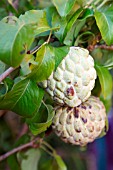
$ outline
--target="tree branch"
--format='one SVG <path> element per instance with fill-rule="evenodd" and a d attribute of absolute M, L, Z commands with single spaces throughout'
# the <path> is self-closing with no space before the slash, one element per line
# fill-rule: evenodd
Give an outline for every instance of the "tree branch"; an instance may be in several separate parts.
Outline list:
<path fill-rule="evenodd" d="M 17 68 L 15 68 L 11 67 L 7 69 L 4 73 L 0 75 L 0 83 L 11 73 Z"/>
<path fill-rule="evenodd" d="M 10 151 L 0 156 L 0 163 L 2 161 L 11 155 L 17 152 L 27 148 L 32 147 L 34 148 L 39 147 L 39 142 L 37 145 L 36 143 L 38 139 L 41 139 L 38 137 L 28 143 L 25 144 L 13 149 L 13 150 Z"/>
<path fill-rule="evenodd" d="M 105 44 L 100 45 L 96 44 L 92 45 L 90 45 L 86 48 L 90 51 L 92 51 L 96 48 L 105 49 L 106 50 L 113 51 L 113 45 L 109 46 L 108 46 Z"/>
<path fill-rule="evenodd" d="M 113 51 L 113 45 L 109 46 L 105 45 L 95 45 L 95 48 L 99 48 L 107 50 L 109 50 Z"/>

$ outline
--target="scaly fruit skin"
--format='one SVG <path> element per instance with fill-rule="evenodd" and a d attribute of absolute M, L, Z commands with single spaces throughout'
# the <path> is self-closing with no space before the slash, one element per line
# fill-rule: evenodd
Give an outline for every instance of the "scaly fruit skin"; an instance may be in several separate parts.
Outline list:
<path fill-rule="evenodd" d="M 94 88 L 96 76 L 96 72 L 94 66 L 94 61 L 92 57 L 89 54 L 88 50 L 78 47 L 70 47 L 69 53 L 66 56 L 62 61 L 57 68 L 55 72 L 52 73 L 50 77 L 46 80 L 42 82 L 43 87 L 47 89 L 46 90 L 50 95 L 54 101 L 61 105 L 66 105 L 71 107 L 75 107 L 79 105 L 83 102 L 87 100 L 90 96 L 91 94 L 91 90 Z"/>
<path fill-rule="evenodd" d="M 105 108 L 103 104 L 99 99 L 99 98 L 92 96 L 90 96 L 88 100 L 80 105 L 76 107 L 72 108 L 68 107 L 61 107 L 61 106 L 56 108 L 56 114 L 53 120 L 53 124 L 52 126 L 56 134 L 61 137 L 61 138 L 64 142 L 69 143 L 76 145 L 80 145 L 83 146 L 93 141 L 101 134 L 102 130 L 104 130 L 105 126 L 106 116 Z"/>

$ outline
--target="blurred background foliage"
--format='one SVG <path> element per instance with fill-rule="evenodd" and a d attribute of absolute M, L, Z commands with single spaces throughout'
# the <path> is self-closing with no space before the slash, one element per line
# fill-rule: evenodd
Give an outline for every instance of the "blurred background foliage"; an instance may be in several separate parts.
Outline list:
<path fill-rule="evenodd" d="M 109 121 L 109 130 L 106 136 L 100 139 L 98 139 L 94 142 L 83 148 L 77 146 L 73 146 L 66 144 L 59 139 L 53 132 L 47 137 L 45 139 L 56 151 L 63 159 L 65 162 L 68 170 L 113 170 L 113 145 L 112 147 L 113 141 L 113 109 L 111 109 L 108 115 Z M 10 111 L 0 111 L 0 155 L 10 150 L 14 147 L 19 145 L 19 140 L 21 139 L 20 143 L 24 143 L 29 140 L 30 133 L 27 126 L 24 122 L 24 120 L 14 113 Z M 14 156 L 9 157 L 8 161 L 4 160 L 0 165 L 0 170 L 66 170 L 64 169 L 60 169 L 54 158 L 42 149 L 30 149 L 17 154 L 18 162 L 14 155 Z M 14 0 L 16 1 L 8 0 L 0 0 L 0 20 L 6 16 L 11 15 L 19 16 L 27 11 L 31 9 L 42 9 L 51 6 L 51 0 Z M 98 30 L 93 20 L 88 19 L 87 20 L 87 25 L 89 24 L 88 31 L 85 25 L 81 32 L 80 36 L 76 39 L 75 45 L 81 44 L 81 47 L 84 43 L 84 46 L 90 44 L 92 40 L 93 36 L 93 31 L 97 30 L 98 35 Z M 113 55 L 113 51 L 102 50 L 98 48 L 92 51 L 92 56 L 96 56 L 95 60 L 101 64 L 106 63 L 107 66 L 111 67 L 111 61 L 110 59 Z M 85 28 L 88 32 L 84 34 Z M 82 23 L 80 21 L 79 26 L 80 28 Z M 21 162 L 21 168 L 18 163 Z M 28 135 L 24 136 L 27 131 Z M 77 3 L 75 7 L 77 10 Z M 83 2 L 80 1 L 82 6 Z M 48 131 L 52 131 L 49 128 Z M 92 33 L 89 31 L 92 30 Z M 74 35 L 75 37 L 78 35 Z M 112 70 L 111 73 L 113 74 Z"/>

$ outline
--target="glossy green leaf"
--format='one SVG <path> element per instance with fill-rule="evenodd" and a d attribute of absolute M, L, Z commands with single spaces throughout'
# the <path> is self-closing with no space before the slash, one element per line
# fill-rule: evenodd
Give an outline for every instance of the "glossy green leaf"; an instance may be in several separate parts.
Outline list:
<path fill-rule="evenodd" d="M 46 15 L 48 23 L 52 28 L 52 24 L 51 21 L 52 23 L 52 18 L 54 14 L 56 14 L 57 11 L 55 7 L 54 6 L 50 6 L 44 9 L 45 12 L 46 10 Z M 57 14 L 58 14 L 58 13 L 57 12 Z"/>
<path fill-rule="evenodd" d="M 59 16 L 57 12 L 54 12 L 52 19 L 52 27 L 59 27 L 59 29 L 54 32 L 55 36 L 59 39 L 60 42 L 63 42 L 64 36 L 64 32 L 67 25 L 67 20 L 64 16 L 63 18 Z"/>
<path fill-rule="evenodd" d="M 84 20 L 78 20 L 77 19 L 75 28 L 74 33 L 74 38 L 77 38 L 78 35 L 83 26 L 85 25 L 86 19 L 82 19 Z"/>
<path fill-rule="evenodd" d="M 112 106 L 112 93 L 109 95 L 105 98 L 104 98 L 102 94 L 100 97 L 101 101 L 103 102 L 106 109 L 107 114 L 109 114 L 109 112 Z"/>
<path fill-rule="evenodd" d="M 18 153 L 18 159 L 21 159 L 21 163 L 20 164 L 21 170 L 27 170 L 25 169 L 30 170 L 37 170 L 38 163 L 41 155 L 40 150 L 38 148 L 34 149 L 32 149 L 34 148 L 30 149 L 23 154 L 23 158 L 21 155 L 21 153 L 22 152 Z"/>
<path fill-rule="evenodd" d="M 58 48 L 52 47 L 52 49 L 54 54 L 55 66 L 55 70 L 61 62 L 68 53 L 69 51 L 69 47 L 68 46 L 64 46 L 62 47 L 56 47 Z"/>
<path fill-rule="evenodd" d="M 49 47 L 48 45 L 43 45 L 37 53 L 35 63 L 36 61 L 37 65 L 33 65 L 33 63 L 31 67 L 32 72 L 28 75 L 28 77 L 37 82 L 43 81 L 44 80 L 48 78 L 52 72 L 54 68 L 55 64 L 55 62 L 53 56 L 54 55 L 52 51 Z"/>
<path fill-rule="evenodd" d="M 44 14 L 44 11 L 42 10 L 30 10 L 26 12 L 25 13 L 25 14 L 19 16 L 19 20 L 24 23 L 29 24 L 34 24 L 38 23 L 41 18 L 43 18 Z"/>
<path fill-rule="evenodd" d="M 54 157 L 58 165 L 59 169 L 60 170 L 67 170 L 67 168 L 64 162 L 60 156 L 56 154 L 55 156 L 54 154 Z"/>
<path fill-rule="evenodd" d="M 2 60 L 2 61 L 10 66 L 17 67 L 21 62 L 24 57 L 25 54 L 21 53 L 26 50 L 30 47 L 30 46 L 34 39 L 33 34 L 34 34 L 32 26 L 23 24 L 18 22 L 15 22 L 15 24 L 3 23 L 5 22 L 0 21 L 0 60 Z"/>
<path fill-rule="evenodd" d="M 10 78 L 8 77 L 3 80 L 5 81 L 3 81 L 6 89 L 6 93 L 9 92 L 12 88 L 14 84 L 14 81 Z"/>
<path fill-rule="evenodd" d="M 35 30 L 34 29 L 34 34 L 37 35 L 43 32 L 47 31 L 51 29 L 49 25 L 48 24 L 46 16 L 46 12 L 42 10 L 29 10 L 31 11 L 27 11 L 24 15 L 22 15 L 18 18 L 23 22 L 29 24 L 34 24 Z"/>
<path fill-rule="evenodd" d="M 72 46 L 73 44 L 74 38 L 74 34 L 76 26 L 76 24 L 74 24 L 71 29 L 67 34 L 63 42 L 65 45 Z"/>
<path fill-rule="evenodd" d="M 29 120 L 26 121 L 28 122 L 31 132 L 35 135 L 37 135 L 47 130 L 47 128 L 51 125 L 53 117 L 54 117 L 55 112 L 53 110 L 52 106 L 48 105 L 42 105 L 41 107 L 33 119 Z"/>
<path fill-rule="evenodd" d="M 112 16 L 113 10 L 113 5 L 112 5 L 109 7 L 104 10 L 104 9 L 100 12 L 101 11 L 96 11 L 95 13 L 95 17 L 97 25 L 102 35 L 102 37 L 107 44 L 110 45 L 113 43 L 113 14 Z"/>
<path fill-rule="evenodd" d="M 76 0 L 64 0 L 66 1 L 62 0 L 52 0 L 53 3 L 57 10 L 61 17 L 62 16 L 63 17 L 67 15 L 71 10 L 74 5 L 74 4 Z"/>
<path fill-rule="evenodd" d="M 40 18 L 40 19 L 36 26 L 35 31 L 35 35 L 37 35 L 43 32 L 47 31 L 52 30 L 49 25 L 46 17 L 46 13 L 45 11 L 42 18 Z"/>
<path fill-rule="evenodd" d="M 100 66 L 96 64 L 95 66 L 97 73 L 97 74 L 99 78 L 100 83 L 101 85 L 102 93 L 105 99 L 109 96 L 111 96 L 112 92 L 112 77 L 110 73 L 107 68 L 105 68 L 102 66 Z"/>
<path fill-rule="evenodd" d="M 68 23 L 65 29 L 64 33 L 64 37 L 66 37 L 67 33 L 70 32 L 71 29 L 75 23 L 78 17 L 79 17 L 83 10 L 82 8 L 79 8 L 74 14 L 68 22 Z"/>
<path fill-rule="evenodd" d="M 44 94 L 43 90 L 37 87 L 36 83 L 28 79 L 24 79 L 13 86 L 12 90 L 10 91 L 5 95 L 1 98 L 0 99 L 0 109 L 3 110 L 11 110 L 24 117 L 30 117 L 34 116 L 34 114 L 37 110 L 40 105 L 42 99 Z"/>
<path fill-rule="evenodd" d="M 20 71 L 20 75 L 22 76 L 29 75 L 27 74 L 31 73 L 30 64 L 33 63 L 34 63 L 34 56 L 32 54 L 28 55 L 26 54 L 20 66 L 21 67 Z"/>
<path fill-rule="evenodd" d="M 80 20 L 84 20 L 88 18 L 93 16 L 94 15 L 94 11 L 92 9 L 88 8 L 87 8 L 83 10 L 85 11 L 84 12 L 82 16 L 81 16 L 79 20 L 82 21 Z"/>
<path fill-rule="evenodd" d="M 27 11 L 24 15 L 20 15 L 19 20 L 24 23 L 27 24 L 33 24 L 34 26 L 34 34 L 35 36 L 47 31 L 53 30 L 57 30 L 58 28 L 56 27 L 52 28 L 49 26 L 46 14 L 46 11 L 42 10 L 29 10 L 31 11 Z"/>
<path fill-rule="evenodd" d="M 104 68 L 105 66 L 108 70 L 113 69 L 113 54 L 111 57 L 107 59 L 107 60 L 104 64 Z"/>

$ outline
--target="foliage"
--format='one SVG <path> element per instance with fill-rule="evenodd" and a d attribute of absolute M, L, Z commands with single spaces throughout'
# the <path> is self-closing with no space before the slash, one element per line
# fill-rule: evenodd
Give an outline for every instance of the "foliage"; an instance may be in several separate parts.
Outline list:
<path fill-rule="evenodd" d="M 69 51 L 69 46 L 80 46 L 89 49 L 91 54 L 94 58 L 95 66 L 98 76 L 94 90 L 94 94 L 100 97 L 105 104 L 107 112 L 110 110 L 112 102 L 112 87 L 113 83 L 112 79 L 113 57 L 113 46 L 110 51 L 106 48 L 102 49 L 103 44 L 106 47 L 113 44 L 113 17 L 112 13 L 113 9 L 113 1 L 97 1 L 67 0 L 66 1 L 62 0 L 59 1 L 55 0 L 48 1 L 40 0 L 37 1 L 33 0 L 20 0 L 16 7 L 15 2 L 11 0 L 1 0 L 0 3 L 0 75 L 11 66 L 17 69 L 3 80 L 0 86 L 0 110 L 10 110 L 21 116 L 21 119 L 29 126 L 30 132 L 34 135 L 39 135 L 44 137 L 47 130 L 51 125 L 54 116 L 53 103 L 48 97 L 48 96 L 40 86 L 40 82 L 48 78 L 51 74 L 58 66 L 59 64 Z M 66 166 L 62 160 L 61 157 L 56 154 L 46 162 L 45 166 L 40 166 L 41 156 L 42 152 L 38 149 L 30 149 L 23 153 L 18 153 L 17 155 L 18 159 L 16 161 L 20 164 L 22 170 L 29 169 L 35 167 L 31 169 L 36 170 L 39 164 L 41 170 L 46 170 L 44 169 L 52 170 L 51 164 L 55 170 L 66 170 Z M 15 162 L 15 166 L 10 169 L 13 170 L 17 166 Z M 15 161 L 15 157 L 12 157 L 11 161 Z M 6 147 L 2 152 L 7 151 Z M 26 167 L 30 161 L 30 166 Z"/>

